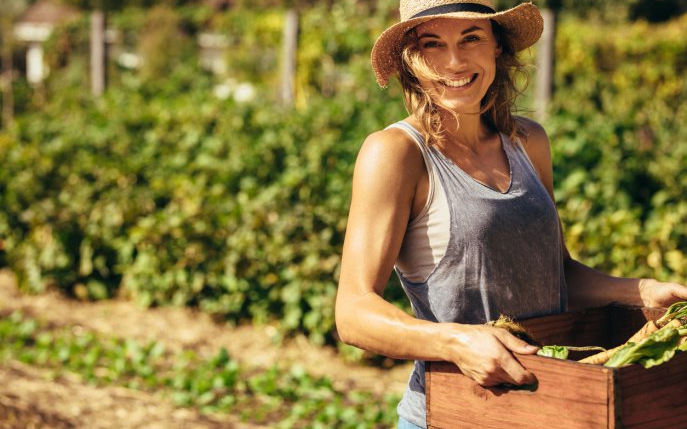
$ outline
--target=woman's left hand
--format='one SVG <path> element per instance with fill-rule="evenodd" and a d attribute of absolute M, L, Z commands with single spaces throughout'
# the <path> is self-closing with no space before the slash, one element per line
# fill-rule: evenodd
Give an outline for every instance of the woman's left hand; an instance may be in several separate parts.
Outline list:
<path fill-rule="evenodd" d="M 639 284 L 639 293 L 644 305 L 648 307 L 667 307 L 678 301 L 687 301 L 687 286 L 676 283 L 668 282 L 660 282 L 654 279 L 642 279 Z"/>

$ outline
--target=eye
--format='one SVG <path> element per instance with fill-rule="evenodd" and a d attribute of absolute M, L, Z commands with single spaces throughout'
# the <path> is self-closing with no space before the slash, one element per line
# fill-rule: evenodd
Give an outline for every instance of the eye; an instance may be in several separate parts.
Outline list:
<path fill-rule="evenodd" d="M 440 42 L 434 40 L 430 40 L 430 41 L 423 42 L 421 45 L 423 49 L 434 48 L 436 48 L 441 46 Z"/>
<path fill-rule="evenodd" d="M 468 35 L 463 39 L 463 43 L 472 43 L 480 41 L 481 39 L 479 36 L 475 35 Z"/>

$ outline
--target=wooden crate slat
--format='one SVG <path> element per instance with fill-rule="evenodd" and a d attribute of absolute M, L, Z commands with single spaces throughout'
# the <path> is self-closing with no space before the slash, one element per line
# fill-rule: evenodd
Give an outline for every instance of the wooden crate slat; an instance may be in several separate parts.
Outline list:
<path fill-rule="evenodd" d="M 621 419 L 624 427 L 659 427 L 675 420 L 674 415 L 687 415 L 687 370 L 687 354 L 682 354 L 675 357 L 669 362 L 647 370 L 638 364 L 618 369 L 617 385 L 623 394 L 623 400 L 621 406 Z M 677 427 L 687 427 L 687 420 L 683 420 Z"/>
<path fill-rule="evenodd" d="M 573 429 L 606 428 L 610 417 L 608 409 L 608 388 L 612 371 L 600 371 L 587 365 L 577 365 L 571 370 L 561 361 L 534 356 L 518 356 L 522 363 L 537 374 L 539 381 L 539 386 L 536 392 L 484 388 L 461 374 L 455 365 L 444 363 L 430 363 L 429 373 L 432 378 L 428 385 L 428 398 L 434 398 L 434 404 L 430 411 L 429 423 L 436 428 L 456 429 L 482 427 L 489 428 L 529 429 L 559 427 L 561 420 L 561 409 L 566 409 L 566 427 Z M 565 385 L 571 374 L 584 381 L 586 388 L 581 390 L 573 389 Z"/>
<path fill-rule="evenodd" d="M 609 324 L 609 313 L 602 308 L 574 312 L 519 321 L 532 335 L 536 339 L 546 345 L 603 345 L 609 342 L 609 334 L 606 328 Z"/>
<path fill-rule="evenodd" d="M 664 310 L 636 307 L 627 307 L 614 305 L 608 307 L 610 319 L 610 323 L 608 327 L 610 334 L 610 345 L 613 346 L 622 344 L 645 324 L 649 320 L 656 320 L 664 314 Z"/>
<path fill-rule="evenodd" d="M 662 416 L 653 420 L 646 420 L 640 422 L 625 424 L 622 429 L 680 429 L 686 427 L 685 422 L 687 422 L 687 413 L 681 413 L 677 414 L 670 414 Z"/>

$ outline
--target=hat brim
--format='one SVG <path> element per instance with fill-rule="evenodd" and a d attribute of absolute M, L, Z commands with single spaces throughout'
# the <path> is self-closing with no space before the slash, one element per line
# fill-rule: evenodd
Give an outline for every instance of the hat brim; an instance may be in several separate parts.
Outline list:
<path fill-rule="evenodd" d="M 403 45 L 402 40 L 408 31 L 420 24 L 436 18 L 471 19 L 490 19 L 499 23 L 506 31 L 515 51 L 520 51 L 534 44 L 539 38 L 543 31 L 543 19 L 537 7 L 531 3 L 524 3 L 505 11 L 492 13 L 464 12 L 457 12 L 435 15 L 429 15 L 411 19 L 395 24 L 383 32 L 376 41 L 371 52 L 371 62 L 378 84 L 382 87 L 386 87 L 389 81 L 389 77 L 400 70 Z"/>

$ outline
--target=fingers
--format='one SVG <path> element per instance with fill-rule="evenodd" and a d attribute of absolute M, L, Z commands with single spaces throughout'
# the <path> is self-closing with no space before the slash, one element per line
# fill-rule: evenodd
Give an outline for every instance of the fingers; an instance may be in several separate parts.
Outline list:
<path fill-rule="evenodd" d="M 534 375 L 523 367 L 518 360 L 514 357 L 513 353 L 528 354 L 536 353 L 538 349 L 515 337 L 505 330 L 498 328 L 479 328 L 480 336 L 475 336 L 471 342 L 472 346 L 462 351 L 459 361 L 456 362 L 464 374 L 483 386 L 494 386 L 502 384 L 518 385 L 534 383 L 536 379 Z"/>
<path fill-rule="evenodd" d="M 504 384 L 511 385 L 516 385 L 531 384 L 536 382 L 536 377 L 522 366 L 511 354 L 506 358 L 499 360 L 493 360 L 485 361 L 481 367 L 474 368 L 469 372 L 462 368 L 464 374 L 472 379 L 479 384 L 486 387 L 502 385 Z"/>
<path fill-rule="evenodd" d="M 537 380 L 534 374 L 529 371 L 521 365 L 519 361 L 514 357 L 513 357 L 505 362 L 502 368 L 506 377 L 512 381 L 505 380 L 504 383 L 517 385 L 530 384 L 535 383 Z"/>
<path fill-rule="evenodd" d="M 667 307 L 678 301 L 687 300 L 687 286 L 676 283 L 668 283 L 660 282 L 654 279 L 641 279 L 639 285 L 640 296 L 644 305 L 648 307 Z"/>
<path fill-rule="evenodd" d="M 504 382 L 518 385 L 534 383 L 537 380 L 533 373 L 524 368 L 512 353 L 525 354 L 534 354 L 540 349 L 514 336 L 505 330 L 501 330 L 498 338 L 506 349 L 510 352 L 508 357 L 502 363 L 502 368 L 505 376 L 511 380 Z"/>
<path fill-rule="evenodd" d="M 670 283 L 668 287 L 672 287 L 673 302 L 671 304 L 675 302 L 680 301 L 687 300 L 687 286 L 681 284 L 675 283 Z"/>
<path fill-rule="evenodd" d="M 509 350 L 514 353 L 525 354 L 534 354 L 540 349 L 516 337 L 505 330 L 501 330 L 498 337 L 502 344 Z"/>

